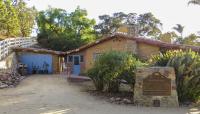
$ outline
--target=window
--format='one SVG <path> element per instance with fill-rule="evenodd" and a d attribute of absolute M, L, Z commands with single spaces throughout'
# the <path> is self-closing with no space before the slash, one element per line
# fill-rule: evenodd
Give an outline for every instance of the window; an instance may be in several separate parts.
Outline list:
<path fill-rule="evenodd" d="M 64 57 L 64 62 L 67 62 L 67 57 Z"/>
<path fill-rule="evenodd" d="M 79 58 L 80 60 L 79 56 L 74 56 L 74 65 L 80 65 L 80 61 Z"/>
<path fill-rule="evenodd" d="M 80 62 L 84 62 L 84 56 L 82 55 L 80 55 Z"/>
<path fill-rule="evenodd" d="M 68 56 L 68 62 L 73 62 L 73 56 Z"/>
<path fill-rule="evenodd" d="M 93 55 L 93 59 L 94 61 L 102 54 L 100 53 L 94 53 Z"/>

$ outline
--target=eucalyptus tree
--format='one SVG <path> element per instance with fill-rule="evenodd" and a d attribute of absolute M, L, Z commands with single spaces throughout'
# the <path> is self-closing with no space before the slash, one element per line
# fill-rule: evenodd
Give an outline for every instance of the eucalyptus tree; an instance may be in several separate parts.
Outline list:
<path fill-rule="evenodd" d="M 127 14 L 122 12 L 116 12 L 118 13 L 114 13 L 112 16 L 108 15 L 103 15 L 99 16 L 100 22 L 100 23 L 95 26 L 95 29 L 98 34 L 100 34 L 100 36 L 114 33 L 121 25 L 128 25 L 136 29 L 137 29 L 138 33 L 137 34 L 141 36 L 150 36 L 154 38 L 156 37 L 156 38 L 161 34 L 162 24 L 159 19 L 156 18 L 152 13 L 148 13 L 142 14 L 139 15 L 135 13 L 131 13 Z"/>
<path fill-rule="evenodd" d="M 140 14 L 138 18 L 137 19 L 137 24 L 139 28 L 139 35 L 144 36 L 152 36 L 152 37 L 157 39 L 162 32 L 161 33 L 162 25 L 162 24 L 160 20 L 155 17 L 152 13 L 147 13 L 143 14 Z"/>
<path fill-rule="evenodd" d="M 104 15 L 99 16 L 99 18 L 101 22 L 99 24 L 95 25 L 95 29 L 98 34 L 102 35 L 106 35 L 111 34 L 115 32 L 116 32 L 117 29 L 122 25 L 125 18 L 127 18 L 127 14 L 126 14 L 122 12 L 119 12 L 115 13 L 111 16 L 106 14 Z"/>

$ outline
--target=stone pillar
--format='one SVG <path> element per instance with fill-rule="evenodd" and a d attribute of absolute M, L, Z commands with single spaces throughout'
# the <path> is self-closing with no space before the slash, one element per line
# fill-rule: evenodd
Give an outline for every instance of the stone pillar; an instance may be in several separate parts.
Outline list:
<path fill-rule="evenodd" d="M 136 105 L 148 106 L 163 107 L 177 107 L 179 106 L 177 92 L 176 90 L 175 75 L 174 69 L 170 67 L 151 67 L 149 68 L 141 68 L 137 69 L 136 74 L 135 80 L 134 97 L 134 101 Z"/>

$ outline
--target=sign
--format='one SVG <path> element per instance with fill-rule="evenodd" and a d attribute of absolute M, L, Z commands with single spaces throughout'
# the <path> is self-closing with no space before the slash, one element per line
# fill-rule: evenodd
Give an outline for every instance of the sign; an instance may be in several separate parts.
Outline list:
<path fill-rule="evenodd" d="M 162 75 L 158 72 L 154 72 L 154 73 L 150 75 L 146 78 L 143 81 L 143 95 L 156 96 L 170 96 L 171 94 L 171 79 L 169 79 L 166 77 Z"/>

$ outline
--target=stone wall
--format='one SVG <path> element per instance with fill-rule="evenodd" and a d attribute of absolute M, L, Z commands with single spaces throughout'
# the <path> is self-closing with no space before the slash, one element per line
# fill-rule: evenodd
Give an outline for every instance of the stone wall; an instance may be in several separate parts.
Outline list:
<path fill-rule="evenodd" d="M 0 61 L 0 72 L 16 72 L 17 66 L 17 60 L 16 53 L 15 52 L 11 53 L 8 57 L 7 56 L 4 60 Z"/>
<path fill-rule="evenodd" d="M 17 85 L 24 77 L 19 75 L 17 72 L 17 65 L 18 63 L 17 58 L 15 53 L 14 52 L 12 53 L 4 59 L 5 60 L 0 61 L 0 89 L 8 87 L 12 87 Z"/>
<path fill-rule="evenodd" d="M 176 88 L 175 77 L 175 73 L 173 68 L 169 67 L 152 67 L 148 68 L 141 68 L 137 69 L 135 80 L 136 80 L 135 84 L 134 93 L 134 100 L 135 104 L 145 106 L 154 106 L 155 101 L 157 101 L 159 102 L 159 106 L 164 107 L 177 107 L 179 106 L 177 94 Z M 153 76 L 151 75 L 155 73 L 158 73 L 162 75 L 160 78 L 161 79 L 166 80 L 170 80 L 171 84 L 169 87 L 169 90 L 171 91 L 162 91 L 162 88 L 164 84 L 166 84 L 167 81 L 163 81 L 163 83 L 157 83 L 159 79 L 158 78 L 153 81 L 152 83 L 156 83 L 155 82 L 158 84 L 156 86 L 159 86 L 161 91 L 156 91 L 156 89 L 155 84 L 152 84 L 152 90 L 154 87 L 155 91 L 148 95 L 144 93 L 144 88 L 145 90 L 144 83 L 144 79 L 146 79 L 151 76 Z M 159 95 L 157 95 L 156 96 L 156 92 L 159 93 Z M 164 86 L 163 90 L 166 89 Z M 152 91 L 148 91 L 146 92 L 150 92 Z M 155 95 L 153 95 L 154 93 Z"/>

